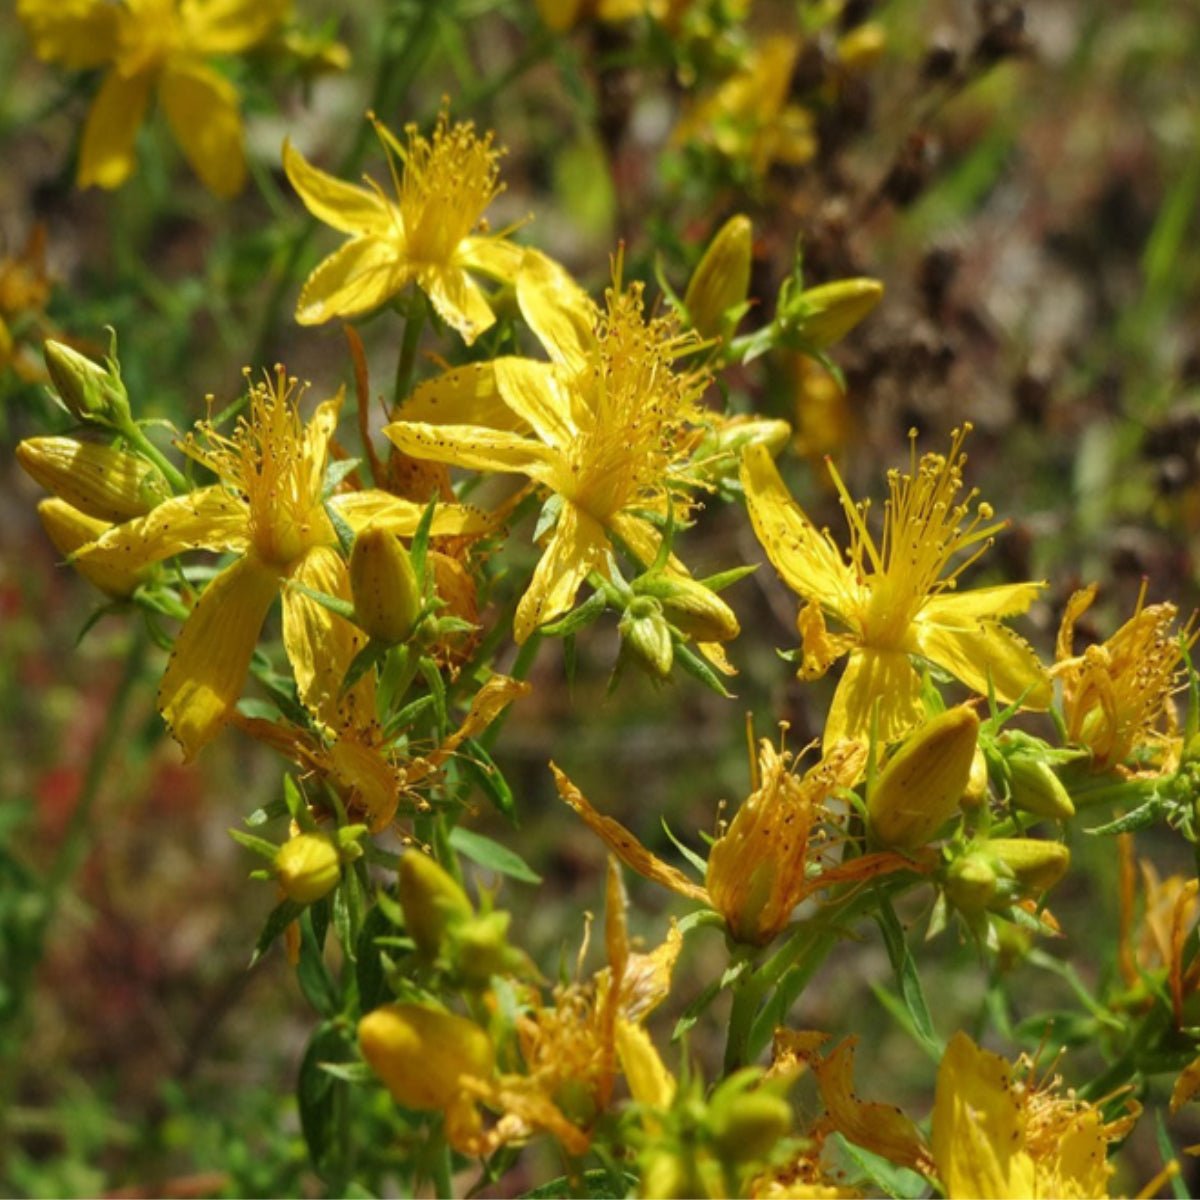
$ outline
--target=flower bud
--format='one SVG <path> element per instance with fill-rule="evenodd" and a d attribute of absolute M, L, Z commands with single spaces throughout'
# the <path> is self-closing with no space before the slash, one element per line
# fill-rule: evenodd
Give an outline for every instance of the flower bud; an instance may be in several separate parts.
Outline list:
<path fill-rule="evenodd" d="M 445 1110 L 461 1100 L 461 1079 L 466 1076 L 487 1080 L 494 1071 L 494 1051 L 485 1031 L 468 1019 L 420 1004 L 392 1003 L 368 1013 L 358 1024 L 358 1041 L 365 1060 L 384 1083 L 398 1104 L 418 1110 Z"/>
<path fill-rule="evenodd" d="M 956 908 L 969 915 L 982 913 L 998 895 L 999 880 L 993 863 L 985 853 L 970 852 L 952 862 L 947 871 L 945 885 L 946 895 Z"/>
<path fill-rule="evenodd" d="M 843 338 L 875 308 L 883 296 L 883 286 L 877 281 L 864 277 L 837 281 L 804 291 L 787 302 L 784 311 L 778 319 L 782 327 L 808 346 L 824 349 Z"/>
<path fill-rule="evenodd" d="M 115 366 L 104 368 L 61 342 L 48 340 L 44 343 L 43 350 L 46 367 L 59 397 L 77 419 L 119 423 L 130 418 L 127 392 Z"/>
<path fill-rule="evenodd" d="M 653 674 L 661 678 L 669 677 L 673 661 L 673 645 L 670 631 L 659 602 L 651 597 L 634 597 L 619 622 L 619 630 L 624 643 L 643 664 L 647 666 Z"/>
<path fill-rule="evenodd" d="M 373 639 L 389 645 L 403 642 L 409 637 L 421 609 L 421 592 L 409 554 L 396 535 L 379 527 L 368 526 L 356 536 L 350 556 L 349 573 L 357 623 Z"/>
<path fill-rule="evenodd" d="M 398 891 L 407 929 L 422 956 L 428 960 L 435 960 L 440 953 L 449 927 L 474 917 L 474 910 L 463 888 L 434 860 L 423 852 L 410 850 L 401 856 L 398 874 L 399 884 Z"/>
<path fill-rule="evenodd" d="M 984 803 L 988 794 L 989 776 L 986 758 L 981 747 L 976 745 L 967 784 L 959 803 L 964 808 L 976 809 Z"/>
<path fill-rule="evenodd" d="M 107 446 L 59 436 L 27 438 L 17 446 L 16 455 L 23 468 L 34 480 L 84 513 L 107 522 L 119 523 L 145 514 L 171 494 L 156 468 L 137 455 Z"/>
<path fill-rule="evenodd" d="M 973 709 L 964 705 L 949 710 L 924 723 L 890 759 L 868 796 L 869 825 L 873 838 L 882 845 L 912 850 L 927 843 L 955 813 L 969 781 L 977 743 L 979 721 Z"/>
<path fill-rule="evenodd" d="M 742 1089 L 718 1088 L 710 1103 L 708 1125 L 716 1150 L 723 1160 L 735 1163 L 752 1162 L 767 1157 L 778 1141 L 789 1133 L 792 1125 L 792 1110 L 790 1104 L 781 1096 L 762 1088 L 749 1091 Z"/>
<path fill-rule="evenodd" d="M 837 40 L 836 52 L 839 63 L 850 70 L 860 70 L 868 68 L 878 60 L 886 48 L 886 33 L 882 25 L 876 22 L 868 22 L 854 28 Z"/>
<path fill-rule="evenodd" d="M 508 912 L 493 911 L 453 922 L 447 929 L 447 953 L 456 976 L 470 987 L 487 987 L 494 975 L 529 972 L 530 962 L 521 951 L 510 946 L 507 941 L 507 932 L 512 917 Z"/>
<path fill-rule="evenodd" d="M 1049 890 L 1064 876 L 1070 864 L 1070 852 L 1066 846 L 1058 842 L 1029 838 L 991 839 L 985 845 L 987 851 L 996 858 L 1028 892 L 1039 893 Z"/>
<path fill-rule="evenodd" d="M 65 556 L 69 556 L 82 547 L 96 540 L 111 527 L 109 523 L 87 515 L 55 496 L 38 503 L 38 512 L 46 533 L 57 550 Z M 81 575 L 98 588 L 114 598 L 128 598 L 153 572 L 153 568 L 145 566 L 134 568 L 118 562 L 96 557 L 74 561 L 72 565 Z"/>
<path fill-rule="evenodd" d="M 748 217 L 739 213 L 728 220 L 713 239 L 692 276 L 687 289 L 684 303 L 693 327 L 705 338 L 725 336 L 736 326 L 749 291 L 752 245 L 752 225 Z"/>
<path fill-rule="evenodd" d="M 1075 816 L 1075 807 L 1068 792 L 1050 765 L 1041 759 L 1019 753 L 1008 758 L 1007 763 L 1010 773 L 1011 797 L 1013 804 L 1018 808 L 1038 816 L 1065 821 Z"/>
<path fill-rule="evenodd" d="M 740 460 L 743 450 L 751 445 L 764 444 L 773 457 L 777 457 L 787 445 L 791 437 L 792 431 L 790 424 L 783 419 L 758 417 L 743 414 L 727 418 L 709 435 L 712 453 L 732 455 L 736 460 Z M 708 447 L 708 438 L 701 446 L 700 458 Z"/>
<path fill-rule="evenodd" d="M 333 839 L 324 834 L 302 833 L 291 838 L 279 848 L 273 863 L 280 885 L 288 899 L 300 904 L 308 905 L 318 901 L 336 887 L 341 878 L 341 857 Z"/>
<path fill-rule="evenodd" d="M 701 1194 L 683 1157 L 674 1151 L 655 1148 L 644 1162 L 637 1194 L 645 1200 L 683 1200 Z"/>
<path fill-rule="evenodd" d="M 731 608 L 712 590 L 690 577 L 667 571 L 658 571 L 634 581 L 632 587 L 636 594 L 653 597 L 659 601 L 663 615 L 684 634 L 700 642 L 722 642 L 735 638 L 740 631 L 739 623 Z"/>

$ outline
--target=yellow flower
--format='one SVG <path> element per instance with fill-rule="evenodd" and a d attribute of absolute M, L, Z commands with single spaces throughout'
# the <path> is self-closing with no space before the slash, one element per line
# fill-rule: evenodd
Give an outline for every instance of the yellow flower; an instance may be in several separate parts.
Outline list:
<path fill-rule="evenodd" d="M 218 483 L 160 503 L 147 514 L 116 526 L 74 556 L 80 568 L 98 564 L 148 565 L 197 548 L 237 555 L 208 585 L 183 626 L 159 690 L 157 705 L 189 759 L 219 732 L 237 700 L 265 617 L 276 596 L 283 593 L 283 639 L 302 701 L 319 721 L 335 727 L 346 719 L 346 707 L 365 701 L 360 686 L 340 696 L 345 671 L 366 638 L 353 626 L 295 588 L 295 583 L 348 601 L 350 593 L 346 564 L 339 552 L 336 534 L 322 501 L 327 456 L 341 404 L 341 396 L 321 403 L 306 427 L 299 415 L 296 383 L 279 367 L 274 378 L 251 386 L 248 413 L 229 437 L 202 421 L 180 448 L 219 477 Z M 421 507 L 380 492 L 357 492 L 332 497 L 329 504 L 352 528 L 374 520 L 380 527 L 411 535 L 420 521 Z M 482 518 L 452 505 L 440 508 L 433 525 L 438 532 L 459 533 Z"/>
<path fill-rule="evenodd" d="M 824 857 L 839 841 L 835 823 L 824 803 L 834 791 L 854 785 L 866 762 L 865 746 L 852 742 L 840 743 L 800 779 L 794 774 L 790 755 L 782 755 L 765 738 L 760 744 L 757 768 L 753 762 L 754 790 L 710 851 L 703 888 L 643 847 L 629 830 L 612 818 L 600 814 L 561 770 L 551 762 L 560 796 L 623 862 L 642 876 L 689 899 L 704 903 L 722 915 L 734 939 L 760 945 L 770 941 L 785 927 L 796 905 L 825 888 L 846 881 L 861 881 L 898 869 L 914 869 L 911 861 L 889 852 L 862 855 L 842 865 L 829 864 Z"/>
<path fill-rule="evenodd" d="M 811 160 L 818 146 L 810 112 L 789 102 L 792 73 L 802 43 L 795 37 L 779 34 L 767 37 L 748 54 L 743 66 L 708 96 L 697 102 L 683 117 L 672 135 L 675 143 L 699 142 L 713 147 L 724 157 L 746 164 L 754 176 L 762 178 L 774 163 L 798 167 Z"/>
<path fill-rule="evenodd" d="M 638 510 L 666 513 L 669 488 L 688 483 L 689 423 L 698 418 L 697 400 L 707 380 L 702 372 L 677 373 L 672 363 L 697 343 L 669 318 L 645 318 L 641 284 L 622 289 L 618 279 L 608 291 L 606 312 L 600 312 L 559 266 L 537 253 L 527 253 L 517 280 L 517 296 L 523 315 L 552 358 L 550 363 L 507 357 L 450 372 L 420 389 L 384 433 L 403 451 L 414 457 L 475 469 L 525 474 L 562 499 L 557 522 L 514 620 L 514 637 L 523 643 L 537 627 L 568 611 L 589 571 L 606 572 L 614 535 L 645 565 L 653 560 L 661 543 L 658 531 Z"/>
<path fill-rule="evenodd" d="M 314 771 L 339 793 L 348 810 L 376 832 L 390 826 L 404 797 L 411 801 L 410 813 L 430 812 L 430 803 L 419 794 L 434 783 L 442 766 L 457 754 L 464 741 L 478 736 L 512 701 L 529 693 L 531 685 L 506 676 L 494 675 L 480 687 L 458 729 L 447 734 L 436 747 L 423 754 L 414 754 L 411 743 L 401 753 L 394 738 L 388 738 L 372 712 L 360 705 L 345 711 L 333 738 L 322 738 L 289 722 L 234 716 L 243 731 L 310 771 Z"/>
<path fill-rule="evenodd" d="M 980 1048 L 962 1031 L 950 1040 L 939 1068 L 932 1124 L 932 1155 L 948 1200 L 964 1197 L 1106 1197 L 1112 1169 L 1107 1162 L 1107 1143 L 1125 1137 L 1138 1115 L 1134 1105 L 1127 1116 L 1105 1124 L 1098 1108 L 1063 1090 L 1059 1077 L 1035 1081 L 1033 1062 L 1023 1055 L 1014 1066 L 1002 1058 Z"/>
<path fill-rule="evenodd" d="M 587 1152 L 593 1124 L 608 1107 L 619 1072 L 627 1068 L 643 1096 L 648 1088 L 663 1097 L 669 1089 L 669 1076 L 641 1034 L 641 1023 L 668 994 L 672 970 L 682 947 L 682 936 L 673 923 L 665 941 L 650 953 L 632 953 L 626 921 L 627 900 L 617 864 L 609 859 L 606 894 L 605 943 L 608 964 L 587 981 L 557 986 L 551 1005 L 538 1004 L 517 1019 L 517 1037 L 526 1074 L 501 1076 L 484 1100 L 508 1115 L 501 1123 L 508 1138 L 518 1139 L 539 1128 L 551 1133 L 574 1156 Z"/>
<path fill-rule="evenodd" d="M 743 457 L 742 479 L 754 528 L 769 558 L 787 584 L 806 602 L 796 619 L 802 640 L 801 678 L 818 678 L 843 654 L 850 654 L 824 729 L 826 747 L 844 738 L 867 739 L 877 704 L 878 737 L 893 742 L 921 721 L 920 680 L 908 657 L 915 654 L 952 674 L 973 690 L 986 695 L 990 685 L 1001 702 L 1021 701 L 1026 708 L 1045 709 L 1051 698 L 1050 680 L 1032 649 L 999 620 L 1026 611 L 1044 584 L 1029 582 L 957 592 L 957 578 L 987 547 L 1004 522 L 991 523 L 993 509 L 982 502 L 971 516 L 972 491 L 962 498 L 962 443 L 969 426 L 955 433 L 949 455 L 924 454 L 918 462 L 914 446 L 910 472 L 890 471 L 882 542 L 877 546 L 866 524 L 866 504 L 854 504 L 832 464 L 830 468 L 851 533 L 847 562 L 828 533 L 817 529 L 790 496 L 768 452 L 751 446 Z M 826 613 L 846 627 L 844 632 L 827 632 Z M 965 549 L 973 552 L 947 573 L 951 560 Z"/>
<path fill-rule="evenodd" d="M 346 183 L 312 166 L 286 141 L 282 160 L 289 179 L 309 212 L 351 239 L 317 266 L 303 285 L 295 316 L 301 324 L 317 324 L 335 317 L 355 317 L 378 307 L 413 282 L 425 292 L 439 316 L 469 343 L 494 323 L 494 313 L 471 272 L 507 281 L 515 276 L 524 251 L 501 235 L 487 234 L 482 214 L 502 188 L 498 178 L 500 153 L 492 144 L 492 134 L 478 138 L 471 122 L 452 125 L 443 109 L 430 139 L 424 138 L 413 125 L 406 127 L 407 146 L 402 146 L 378 121 L 375 126 L 386 152 L 397 198 L 391 201 L 372 180 L 369 188 Z M 395 158 L 403 164 L 398 174 Z"/>
<path fill-rule="evenodd" d="M 1052 672 L 1061 679 L 1068 741 L 1091 750 L 1093 770 L 1114 770 L 1123 774 L 1157 775 L 1171 773 L 1178 765 L 1181 746 L 1172 694 L 1182 686 L 1184 655 L 1200 633 L 1192 619 L 1182 629 L 1174 628 L 1178 609 L 1168 602 L 1145 607 L 1144 583 L 1133 616 L 1104 643 L 1088 647 L 1081 656 L 1073 655 L 1074 622 L 1091 606 L 1096 594 L 1095 584 L 1075 593 L 1068 602 L 1058 635 L 1057 662 Z M 1137 771 L 1126 764 L 1141 751 L 1152 759 Z"/>
<path fill-rule="evenodd" d="M 83 134 L 78 171 L 79 187 L 119 188 L 134 170 L 134 145 L 152 93 L 156 91 L 175 139 L 204 185 L 221 198 L 240 191 L 245 177 L 243 134 L 237 91 L 229 80 L 202 61 L 213 56 L 241 54 L 261 41 L 281 22 L 290 6 L 289 0 L 61 0 L 18 0 L 18 13 L 30 35 L 38 58 L 74 69 L 108 68 L 91 108 Z"/>

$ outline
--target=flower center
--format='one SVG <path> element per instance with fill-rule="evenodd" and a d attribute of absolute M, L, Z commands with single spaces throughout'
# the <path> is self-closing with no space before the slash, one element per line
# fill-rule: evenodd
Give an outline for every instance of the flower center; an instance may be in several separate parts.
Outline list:
<path fill-rule="evenodd" d="M 118 45 L 114 59 L 118 72 L 127 78 L 158 68 L 175 52 L 180 39 L 180 24 L 176 0 L 132 0 L 122 7 L 118 30 Z"/>

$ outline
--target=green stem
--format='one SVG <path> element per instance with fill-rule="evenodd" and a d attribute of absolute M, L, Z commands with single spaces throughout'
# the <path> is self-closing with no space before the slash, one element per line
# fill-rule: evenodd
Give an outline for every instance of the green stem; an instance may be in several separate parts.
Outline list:
<path fill-rule="evenodd" d="M 534 632 L 521 647 L 511 669 L 508 673 L 511 678 L 523 681 L 528 674 L 535 658 L 542 639 L 540 633 Z M 490 726 L 477 740 L 484 750 L 490 752 L 511 710 L 511 706 L 496 717 Z"/>
<path fill-rule="evenodd" d="M 149 439 L 137 423 L 131 420 L 120 427 L 119 432 L 145 457 L 155 464 L 167 480 L 174 493 L 183 494 L 189 490 L 186 478 Z"/>
<path fill-rule="evenodd" d="M 747 1064 L 751 1058 L 751 1034 L 763 995 L 762 983 L 748 967 L 732 986 L 732 1001 L 724 1057 L 723 1072 L 726 1077 Z"/>
<path fill-rule="evenodd" d="M 393 412 L 398 411 L 410 388 L 421 334 L 424 326 L 426 311 L 424 296 L 420 291 L 414 291 L 413 302 L 409 307 L 396 373 L 393 394 Z"/>

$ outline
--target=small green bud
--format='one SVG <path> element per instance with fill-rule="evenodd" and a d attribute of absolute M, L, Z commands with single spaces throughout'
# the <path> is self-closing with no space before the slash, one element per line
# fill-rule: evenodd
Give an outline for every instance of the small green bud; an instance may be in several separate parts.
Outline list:
<path fill-rule="evenodd" d="M 753 1090 L 717 1089 L 710 1103 L 708 1125 L 716 1151 L 724 1161 L 735 1163 L 755 1162 L 769 1155 L 780 1138 L 787 1136 L 791 1129 L 793 1116 L 790 1104 L 782 1097 L 763 1088 Z"/>
<path fill-rule="evenodd" d="M 507 941 L 507 932 L 512 917 L 508 912 L 492 911 L 455 922 L 447 930 L 447 952 L 457 976 L 470 986 L 485 987 L 494 975 L 505 974 L 525 968 L 526 960 L 519 950 L 510 947 Z"/>
<path fill-rule="evenodd" d="M 960 800 L 968 784 L 976 751 L 979 722 L 973 709 L 965 705 L 948 710 L 924 723 L 890 759 L 868 795 L 869 827 L 875 841 L 882 845 L 912 850 L 926 844 L 959 809 Z"/>
<path fill-rule="evenodd" d="M 979 914 L 989 907 L 998 894 L 999 880 L 992 862 L 985 853 L 970 852 L 952 862 L 946 872 L 945 889 L 946 895 L 956 908 L 969 915 Z"/>
<path fill-rule="evenodd" d="M 128 396 L 114 360 L 110 360 L 110 367 L 102 367 L 63 343 L 48 339 L 43 346 L 45 364 L 59 398 L 76 418 L 118 425 L 130 419 Z"/>
<path fill-rule="evenodd" d="M 434 860 L 420 851 L 410 850 L 401 857 L 398 872 L 398 892 L 407 930 L 424 958 L 432 961 L 440 955 L 449 926 L 473 918 L 474 911 L 470 901 L 460 885 Z"/>
<path fill-rule="evenodd" d="M 794 296 L 787 297 L 777 318 L 777 325 L 804 345 L 823 350 L 843 338 L 875 308 L 883 296 L 883 284 L 864 277 L 837 281 L 806 290 Z"/>
<path fill-rule="evenodd" d="M 1070 863 L 1070 852 L 1066 846 L 1058 842 L 1028 838 L 992 839 L 985 843 L 986 850 L 1007 869 L 1023 888 L 1032 893 L 1040 893 L 1049 890 L 1065 875 Z"/>
<path fill-rule="evenodd" d="M 741 317 L 749 291 L 752 249 L 752 226 L 749 217 L 739 214 L 728 220 L 713 239 L 692 276 L 687 289 L 684 302 L 693 327 L 705 338 L 728 336 Z"/>
<path fill-rule="evenodd" d="M 1041 759 L 1023 754 L 1014 754 L 1006 760 L 1010 772 L 1011 800 L 1016 807 L 1032 814 L 1065 822 L 1075 815 L 1075 807 L 1068 792 L 1050 765 Z"/>
<path fill-rule="evenodd" d="M 659 601 L 663 615 L 685 635 L 701 642 L 721 642 L 736 638 L 741 629 L 733 611 L 715 592 L 692 578 L 669 571 L 658 571 L 634 580 L 632 586 L 636 594 L 655 598 Z"/>
<path fill-rule="evenodd" d="M 341 857 L 333 839 L 323 834 L 302 833 L 292 838 L 281 846 L 275 857 L 274 866 L 280 884 L 287 898 L 299 904 L 312 904 L 326 895 L 339 883 L 341 875 Z"/>
<path fill-rule="evenodd" d="M 669 677 L 673 661 L 673 645 L 670 631 L 659 601 L 651 597 L 639 596 L 633 599 L 620 619 L 619 629 L 623 642 L 642 663 L 648 667 L 653 674 L 661 678 Z"/>
<path fill-rule="evenodd" d="M 390 645 L 405 641 L 410 635 L 421 609 L 421 592 L 409 554 L 397 536 L 379 527 L 367 526 L 356 536 L 350 556 L 349 573 L 357 623 L 372 639 Z"/>

